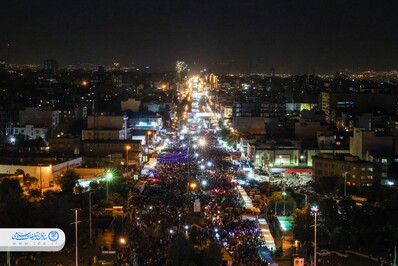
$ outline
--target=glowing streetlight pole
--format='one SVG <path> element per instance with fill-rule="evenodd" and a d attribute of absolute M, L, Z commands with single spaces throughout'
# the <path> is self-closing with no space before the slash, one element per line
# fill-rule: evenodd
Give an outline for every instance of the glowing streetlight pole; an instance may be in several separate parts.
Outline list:
<path fill-rule="evenodd" d="M 286 208 L 285 204 L 286 203 L 285 201 L 286 195 L 285 184 L 286 186 L 286 181 L 284 179 L 283 186 L 283 193 L 282 191 L 283 199 L 283 215 L 286 216 L 286 210 L 285 206 Z"/>
<path fill-rule="evenodd" d="M 311 209 L 314 214 L 314 245 L 314 266 L 318 265 L 317 264 L 316 254 L 317 244 L 317 214 L 319 210 L 317 206 L 313 206 Z"/>
<path fill-rule="evenodd" d="M 91 196 L 93 192 L 89 192 L 89 230 L 90 244 L 92 244 L 92 224 L 91 209 Z"/>
<path fill-rule="evenodd" d="M 76 266 L 78 266 L 78 211 L 79 210 L 75 209 L 75 256 L 76 254 L 75 262 Z"/>
<path fill-rule="evenodd" d="M 106 186 L 106 193 L 107 201 L 109 201 L 109 180 L 112 179 L 113 176 L 111 172 L 108 172 L 106 175 L 106 181 L 107 179 Z"/>
<path fill-rule="evenodd" d="M 129 175 L 129 171 L 128 162 L 129 162 L 128 155 L 129 151 L 131 148 L 132 147 L 128 145 L 127 147 L 126 145 L 126 174 L 128 179 Z"/>
<path fill-rule="evenodd" d="M 349 172 L 344 172 L 344 197 L 346 197 L 346 193 L 347 179 L 347 173 Z"/>
<path fill-rule="evenodd" d="M 40 172 L 40 194 L 42 199 L 43 197 L 43 191 L 42 187 L 43 189 L 42 176 L 42 168 L 43 164 L 38 164 Z"/>
<path fill-rule="evenodd" d="M 78 222 L 79 224 L 78 217 L 78 210 L 80 209 L 73 209 L 75 213 L 75 222 L 70 224 L 75 224 L 75 266 L 78 266 Z"/>

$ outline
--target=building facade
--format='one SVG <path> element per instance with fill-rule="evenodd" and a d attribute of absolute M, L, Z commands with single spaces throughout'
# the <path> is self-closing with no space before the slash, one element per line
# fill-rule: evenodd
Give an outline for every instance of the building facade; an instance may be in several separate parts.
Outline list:
<path fill-rule="evenodd" d="M 32 125 L 27 125 L 23 127 L 14 127 L 14 135 L 22 135 L 26 137 L 27 139 L 34 140 L 40 137 L 41 138 L 44 140 L 48 138 L 47 137 L 48 129 L 45 127 L 35 127 Z"/>
<path fill-rule="evenodd" d="M 374 182 L 381 179 L 382 175 L 382 169 L 381 164 L 361 160 L 356 156 L 349 155 L 319 154 L 312 157 L 313 179 L 317 182 L 323 182 L 326 178 L 339 177 L 338 181 L 340 184 L 344 184 L 346 178 L 347 186 L 355 186 L 359 188 L 368 187 L 372 186 Z"/>

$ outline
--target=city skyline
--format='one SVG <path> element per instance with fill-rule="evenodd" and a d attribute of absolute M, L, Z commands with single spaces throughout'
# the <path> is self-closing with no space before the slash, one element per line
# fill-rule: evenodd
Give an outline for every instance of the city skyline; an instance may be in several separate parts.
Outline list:
<path fill-rule="evenodd" d="M 273 68 L 279 73 L 315 74 L 330 73 L 344 69 L 359 71 L 371 69 L 376 70 L 388 70 L 397 69 L 398 48 L 397 30 L 398 18 L 393 15 L 398 6 L 395 1 L 321 1 L 309 1 L 302 3 L 287 1 L 253 1 L 249 2 L 237 1 L 140 1 L 81 1 L 55 2 L 45 0 L 38 2 L 8 2 L 0 12 L 0 24 L 4 30 L 0 37 L 1 44 L 0 57 L 11 63 L 42 63 L 45 59 L 52 58 L 58 61 L 60 65 L 88 62 L 103 64 L 114 62 L 126 63 L 134 62 L 138 65 L 148 65 L 153 71 L 173 69 L 176 61 L 195 62 L 198 67 L 206 67 L 212 71 L 221 72 L 269 72 Z"/>

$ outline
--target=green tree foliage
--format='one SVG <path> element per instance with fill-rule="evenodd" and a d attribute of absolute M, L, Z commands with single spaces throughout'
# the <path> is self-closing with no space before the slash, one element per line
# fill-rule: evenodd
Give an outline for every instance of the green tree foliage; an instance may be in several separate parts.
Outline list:
<path fill-rule="evenodd" d="M 35 198 L 39 198 L 41 195 L 40 190 L 38 189 L 31 189 L 33 190 L 29 190 L 29 196 Z"/>
<path fill-rule="evenodd" d="M 90 190 L 95 190 L 99 188 L 99 183 L 97 181 L 93 181 L 89 183 Z"/>
<path fill-rule="evenodd" d="M 14 179 L 10 179 L 6 178 L 0 184 L 0 227 L 21 227 L 26 226 L 26 218 L 28 214 L 28 205 L 26 199 L 24 198 L 22 189 L 18 180 Z"/>
<path fill-rule="evenodd" d="M 38 182 L 38 178 L 28 175 L 30 174 L 25 174 L 23 177 L 23 185 L 29 189 L 32 187 L 30 186 L 32 186 Z"/>
<path fill-rule="evenodd" d="M 263 194 L 267 194 L 267 196 L 271 196 L 273 192 L 278 191 L 280 190 L 279 186 L 271 184 L 272 183 L 266 182 L 262 182 L 259 186 L 260 192 Z"/>
<path fill-rule="evenodd" d="M 122 206 L 126 204 L 126 200 L 125 199 L 121 194 L 117 193 L 110 193 L 109 196 L 109 201 L 111 202 L 112 206 Z"/>
<path fill-rule="evenodd" d="M 287 195 L 283 196 L 283 192 L 279 191 L 278 192 L 274 192 L 270 198 L 269 202 L 269 206 L 270 208 L 274 208 L 277 203 L 277 208 L 279 211 L 283 210 L 283 206 L 285 206 L 285 209 L 287 213 L 293 213 L 293 212 L 296 208 L 296 203 L 295 201 L 289 192 L 285 192 L 286 194 Z"/>
<path fill-rule="evenodd" d="M 73 169 L 68 169 L 68 170 L 61 174 L 56 177 L 56 181 L 60 186 L 63 193 L 67 195 L 72 195 L 77 182 L 80 177 Z"/>
<path fill-rule="evenodd" d="M 169 260 L 167 264 L 173 266 L 188 265 L 196 265 L 197 257 L 196 251 L 195 251 L 193 243 L 184 237 L 179 235 L 177 238 L 172 241 L 167 250 L 167 256 Z"/>
<path fill-rule="evenodd" d="M 222 261 L 222 255 L 220 246 L 213 242 L 212 242 L 207 249 L 204 250 L 203 257 L 202 265 L 211 266 L 217 266 L 221 265 Z"/>
<path fill-rule="evenodd" d="M 296 209 L 293 215 L 294 220 L 293 223 L 293 229 L 292 227 L 293 233 L 295 238 L 304 243 L 307 243 L 313 240 L 314 235 L 313 234 L 313 230 L 315 230 L 311 227 L 314 223 L 314 219 L 311 215 L 310 209 L 308 205 L 307 207 L 306 207 L 302 209 Z"/>
<path fill-rule="evenodd" d="M 339 178 L 341 181 L 341 178 L 336 176 L 330 176 L 326 177 L 323 177 L 314 184 L 314 190 L 322 194 L 335 193 L 339 184 L 338 185 Z"/>
<path fill-rule="evenodd" d="M 349 198 L 338 201 L 331 199 L 323 198 L 318 201 L 319 207 L 318 222 L 317 231 L 319 244 L 330 244 L 340 249 L 345 249 L 349 247 L 352 249 L 361 249 L 365 251 L 383 253 L 387 256 L 388 247 L 392 248 L 398 241 L 398 229 L 396 225 L 398 214 L 398 191 L 390 190 L 383 196 L 385 200 L 381 202 L 381 206 L 369 203 L 358 204 Z M 304 241 L 313 241 L 313 229 L 314 217 L 312 216 L 308 207 L 294 211 L 294 217 L 293 232 L 297 240 Z"/>
<path fill-rule="evenodd" d="M 23 186 L 28 188 L 29 190 L 31 186 L 35 184 L 38 180 L 36 177 L 31 176 L 23 171 L 22 169 L 17 169 L 15 172 L 15 174 L 19 176 L 22 175 L 23 182 Z"/>

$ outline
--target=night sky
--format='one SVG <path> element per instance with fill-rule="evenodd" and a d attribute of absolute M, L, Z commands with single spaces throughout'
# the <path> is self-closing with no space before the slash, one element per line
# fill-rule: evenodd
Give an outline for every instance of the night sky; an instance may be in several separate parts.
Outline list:
<path fill-rule="evenodd" d="M 150 65 L 153 70 L 172 69 L 175 61 L 180 60 L 216 71 L 262 71 L 269 72 L 274 67 L 277 73 L 330 73 L 337 70 L 350 69 L 355 71 L 368 69 L 381 70 L 398 69 L 398 0 L 290 0 L 261 0 L 179 0 L 96 0 L 2 0 L 0 7 L 0 57 L 8 59 L 6 46 L 7 42 L 11 42 L 10 63 L 40 63 L 49 58 L 56 59 L 62 65 L 77 63 L 87 63 L 106 64 L 115 61 L 125 64 L 133 61 L 138 65 Z"/>

